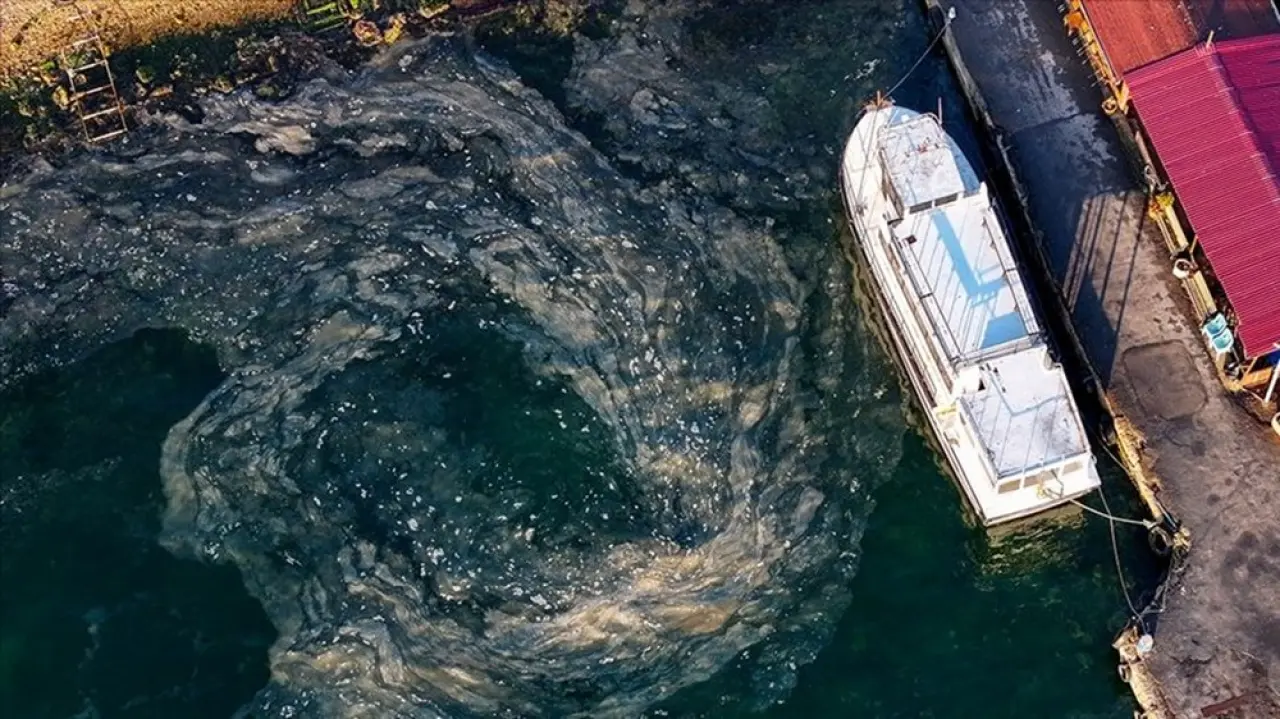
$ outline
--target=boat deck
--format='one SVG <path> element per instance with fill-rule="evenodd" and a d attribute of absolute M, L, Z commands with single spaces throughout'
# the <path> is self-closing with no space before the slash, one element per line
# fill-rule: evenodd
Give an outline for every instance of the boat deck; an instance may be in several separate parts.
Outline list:
<path fill-rule="evenodd" d="M 1013 476 L 1055 464 L 1089 452 L 1088 444 L 1062 371 L 1049 369 L 1045 349 L 1037 348 L 998 357 L 982 364 L 983 380 L 978 391 L 961 395 L 959 402 L 985 446 L 1000 477 Z M 1012 382 L 1003 382 L 1002 377 L 1017 378 Z"/>
<path fill-rule="evenodd" d="M 913 215 L 897 226 L 895 233 L 919 297 L 937 327 L 948 356 L 954 361 L 962 362 L 1027 336 L 1038 329 L 1019 280 L 1012 270 L 1013 263 L 1007 249 L 1002 247 L 1003 237 L 986 197 L 979 193 L 920 215 Z"/>
<path fill-rule="evenodd" d="M 925 308 L 950 362 L 957 367 L 1040 332 L 1011 253 L 1006 235 L 987 194 L 968 159 L 934 118 L 902 107 L 892 107 L 879 138 L 878 151 L 888 172 L 888 185 L 909 214 L 893 226 L 894 243 L 911 279 L 918 300 Z"/>
<path fill-rule="evenodd" d="M 900 278 L 897 284 L 923 332 L 919 343 L 936 345 L 935 360 L 949 366 L 943 394 L 952 396 L 931 409 L 944 434 L 952 427 L 952 437 L 974 436 L 985 455 L 957 452 L 954 459 L 969 480 L 971 496 L 988 510 L 1007 504 L 1006 510 L 1025 504 L 1025 498 L 996 494 L 995 480 L 1049 469 L 1091 452 L 1063 370 L 1050 360 L 1039 325 L 1014 260 L 1007 235 L 988 194 L 961 150 L 934 117 L 894 105 L 874 111 L 858 125 L 847 146 L 842 170 L 849 180 L 850 206 L 890 231 L 863 229 L 864 240 L 884 256 L 883 270 Z"/>

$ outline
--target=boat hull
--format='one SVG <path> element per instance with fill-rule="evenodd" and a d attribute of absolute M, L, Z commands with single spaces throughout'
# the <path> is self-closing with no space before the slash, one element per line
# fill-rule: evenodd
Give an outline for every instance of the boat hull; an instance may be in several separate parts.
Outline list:
<path fill-rule="evenodd" d="M 958 443 L 955 428 L 955 403 L 941 404 L 933 400 L 938 396 L 936 371 L 932 384 L 923 366 L 937 356 L 921 350 L 919 336 L 924 329 L 916 316 L 902 310 L 903 298 L 893 296 L 895 286 L 901 296 L 901 287 L 890 274 L 892 264 L 883 255 L 877 258 L 873 231 L 851 204 L 859 198 L 850 183 L 866 179 L 849 177 L 846 168 L 847 162 L 842 162 L 839 177 L 841 200 L 853 240 L 854 260 L 865 267 L 877 315 L 883 318 L 892 351 L 906 376 L 915 399 L 919 403 L 928 422 L 931 438 L 938 448 L 953 479 L 980 523 L 987 527 L 1023 519 L 1072 501 L 1090 492 L 1099 485 L 1096 469 L 1090 455 L 1086 480 L 1058 484 L 1057 491 L 1037 491 L 1033 498 L 1026 489 L 1019 490 L 1024 496 L 1017 502 L 992 503 L 989 486 L 985 502 L 975 487 L 975 481 L 997 482 L 996 475 L 975 478 L 973 454 L 985 448 L 965 447 L 962 441 Z M 887 226 L 876 228 L 882 238 Z M 970 453 L 967 463 L 960 454 L 966 451 Z"/>

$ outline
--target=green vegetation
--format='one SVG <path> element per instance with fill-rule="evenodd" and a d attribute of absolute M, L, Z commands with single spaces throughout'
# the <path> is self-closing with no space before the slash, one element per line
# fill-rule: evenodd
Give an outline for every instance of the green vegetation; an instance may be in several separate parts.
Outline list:
<path fill-rule="evenodd" d="M 286 99 L 314 65 L 306 60 L 321 53 L 349 67 L 365 60 L 377 45 L 392 42 L 406 34 L 419 35 L 430 28 L 468 23 L 484 43 L 530 71 L 529 83 L 553 95 L 570 68 L 573 31 L 591 32 L 605 14 L 600 8 L 615 3 L 592 0 L 496 0 L 489 4 L 471 4 L 450 14 L 451 0 L 338 0 L 338 9 L 348 22 L 362 17 L 357 33 L 328 31 L 309 36 L 303 32 L 305 16 L 289 22 L 263 22 L 197 35 L 173 35 L 150 44 L 111 53 L 111 67 L 121 99 L 128 107 L 192 115 L 195 97 L 210 92 L 229 92 L 248 85 L 260 99 Z M 30 72 L 0 79 L 0 174 L 19 151 L 59 153 L 73 146 L 79 137 L 63 70 L 52 60 Z M 519 63 L 521 59 L 554 58 L 552 63 Z"/>
<path fill-rule="evenodd" d="M 229 31 L 218 31 L 197 35 L 174 35 L 148 45 L 111 53 L 110 60 L 114 80 L 122 101 L 128 106 L 142 106 L 152 110 L 172 110 L 190 103 L 193 95 L 210 90 L 228 91 L 238 86 L 276 73 L 283 47 L 275 38 L 296 30 L 287 22 L 248 24 Z M 23 149 L 30 151 L 61 151 L 73 144 L 68 134 L 75 130 L 75 117 L 70 108 L 66 77 L 59 61 L 50 60 L 26 74 L 11 76 L 0 82 L 0 170 L 5 156 Z M 82 64 L 87 59 L 70 56 L 67 65 Z"/>

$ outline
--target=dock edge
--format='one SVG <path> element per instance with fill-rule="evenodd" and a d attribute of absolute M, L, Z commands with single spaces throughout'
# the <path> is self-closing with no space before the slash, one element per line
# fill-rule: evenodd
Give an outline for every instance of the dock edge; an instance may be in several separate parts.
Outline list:
<path fill-rule="evenodd" d="M 992 117 L 987 103 L 966 64 L 953 35 L 953 30 L 941 20 L 947 11 L 941 0 L 922 0 L 933 30 L 942 33 L 941 44 L 970 110 L 981 125 L 981 133 L 997 160 L 995 169 L 1004 176 L 1014 193 L 1020 218 L 1033 237 L 1031 248 L 1041 280 L 1053 288 L 1052 297 L 1040 297 L 1064 318 L 1069 318 L 1070 312 L 1063 299 L 1062 288 L 1052 274 L 1044 246 L 1043 236 L 1033 218 L 1026 188 L 1017 171 L 998 125 Z M 1171 511 L 1160 502 L 1158 495 L 1161 485 L 1159 478 L 1143 457 L 1144 439 L 1141 433 L 1122 413 L 1103 387 L 1098 374 L 1089 361 L 1082 342 L 1072 323 L 1068 319 L 1063 323 L 1073 352 L 1087 372 L 1100 404 L 1112 423 L 1119 462 L 1136 489 L 1153 520 L 1162 525 L 1175 528 L 1170 541 L 1170 565 L 1154 595 L 1159 598 L 1182 572 L 1190 545 L 1190 536 Z M 1141 708 L 1138 719 L 1176 719 L 1176 715 L 1165 698 L 1157 679 L 1147 666 L 1138 648 L 1139 628 L 1131 621 L 1111 643 L 1118 653 L 1118 672 Z"/>

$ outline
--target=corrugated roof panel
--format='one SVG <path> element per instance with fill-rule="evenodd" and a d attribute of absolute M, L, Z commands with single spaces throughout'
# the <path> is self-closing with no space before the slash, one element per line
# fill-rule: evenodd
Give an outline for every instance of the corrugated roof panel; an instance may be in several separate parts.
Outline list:
<path fill-rule="evenodd" d="M 1237 315 L 1239 338 L 1248 356 L 1267 354 L 1280 342 L 1280 33 L 1192 48 L 1128 73 L 1126 79 L 1135 108 L 1202 249 Z"/>
<path fill-rule="evenodd" d="M 1211 30 L 1219 41 L 1280 31 L 1280 24 L 1270 0 L 1083 0 L 1083 8 L 1115 73 L 1123 74 L 1186 49 L 1206 39 Z"/>
<path fill-rule="evenodd" d="M 1193 45 L 1197 40 L 1197 31 L 1180 0 L 1084 0 L 1084 9 L 1113 70 L 1120 74 Z"/>

